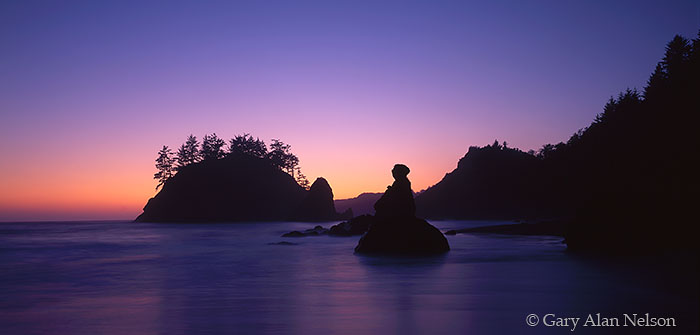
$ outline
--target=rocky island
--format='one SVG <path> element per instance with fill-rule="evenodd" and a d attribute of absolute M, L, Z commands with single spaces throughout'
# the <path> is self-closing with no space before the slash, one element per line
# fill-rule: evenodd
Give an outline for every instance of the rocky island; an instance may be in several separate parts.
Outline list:
<path fill-rule="evenodd" d="M 318 178 L 308 190 L 299 185 L 294 178 L 277 167 L 267 159 L 239 153 L 232 153 L 221 159 L 205 160 L 182 167 L 176 174 L 165 182 L 160 192 L 148 201 L 142 214 L 136 218 L 136 222 L 224 222 L 247 221 L 326 221 L 339 220 L 351 217 L 351 212 L 340 214 L 335 211 L 331 187 L 324 178 Z"/>

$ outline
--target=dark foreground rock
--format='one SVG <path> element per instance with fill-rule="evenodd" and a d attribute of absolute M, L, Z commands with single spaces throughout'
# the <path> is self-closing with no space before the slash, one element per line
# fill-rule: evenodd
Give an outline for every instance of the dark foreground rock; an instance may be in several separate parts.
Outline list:
<path fill-rule="evenodd" d="M 372 225 L 369 230 L 359 241 L 354 252 L 368 254 L 436 254 L 446 252 L 450 250 L 447 240 L 443 234 L 436 228 L 424 220 L 417 218 L 414 218 L 403 221 L 397 222 L 377 220 Z"/>
<path fill-rule="evenodd" d="M 355 236 L 364 234 L 369 228 L 370 224 L 374 221 L 374 217 L 371 215 L 363 215 L 351 219 L 347 221 L 342 222 L 331 227 L 328 234 L 334 236 Z"/>
<path fill-rule="evenodd" d="M 477 227 L 447 231 L 445 235 L 455 235 L 459 233 L 477 233 L 494 234 L 517 235 L 532 235 L 555 236 L 563 237 L 565 230 L 565 223 L 560 221 L 549 221 L 545 222 L 527 223 L 522 223 L 498 225 Z"/>
<path fill-rule="evenodd" d="M 370 224 L 374 221 L 374 217 L 370 215 L 363 215 L 334 225 L 327 229 L 319 225 L 313 228 L 302 231 L 293 231 L 282 235 L 282 237 L 295 237 L 318 236 L 324 235 L 337 236 L 356 236 L 361 235 L 369 229 Z"/>
<path fill-rule="evenodd" d="M 402 164 L 396 164 L 392 170 L 394 182 L 377 201 L 374 206 L 376 212 L 376 216 L 367 219 L 370 223 L 368 231 L 363 235 L 355 249 L 356 253 L 375 254 L 435 254 L 447 252 L 450 248 L 446 238 L 439 230 L 425 221 L 415 216 L 416 209 L 410 182 L 407 177 L 410 171 L 408 167 Z"/>
<path fill-rule="evenodd" d="M 313 228 L 302 231 L 294 231 L 287 233 L 283 234 L 282 237 L 297 237 L 316 236 L 328 234 L 329 230 L 319 225 L 318 225 Z"/>

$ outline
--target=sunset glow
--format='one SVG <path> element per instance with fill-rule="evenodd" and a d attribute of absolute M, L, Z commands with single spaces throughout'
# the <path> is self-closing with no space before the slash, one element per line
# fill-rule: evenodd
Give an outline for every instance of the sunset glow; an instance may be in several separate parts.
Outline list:
<path fill-rule="evenodd" d="M 0 3 L 0 220 L 132 219 L 138 215 L 148 199 L 155 195 L 154 160 L 161 146 L 179 147 L 190 133 L 200 137 L 213 132 L 227 140 L 244 132 L 269 142 L 273 137 L 289 143 L 308 179 L 327 178 L 337 199 L 353 197 L 363 192 L 382 192 L 392 181 L 390 170 L 396 162 L 410 166 L 413 189 L 417 192 L 438 182 L 473 145 L 486 145 L 497 139 L 524 150 L 565 140 L 574 132 L 590 123 L 612 93 L 631 87 L 641 88 L 663 52 L 659 47 L 675 34 L 697 35 L 698 7 L 695 1 L 680 2 L 640 4 L 634 2 L 520 3 L 499 4 L 445 3 L 439 7 L 416 4 L 367 2 L 362 6 L 331 2 L 278 3 L 190 2 L 18 2 Z"/>

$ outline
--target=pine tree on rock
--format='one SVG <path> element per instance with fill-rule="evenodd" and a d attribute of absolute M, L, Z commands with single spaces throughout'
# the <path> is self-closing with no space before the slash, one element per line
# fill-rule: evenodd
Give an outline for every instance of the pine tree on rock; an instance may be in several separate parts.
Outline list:
<path fill-rule="evenodd" d="M 229 149 L 230 154 L 244 154 L 259 158 L 265 158 L 267 155 L 267 149 L 266 145 L 263 141 L 258 138 L 253 138 L 250 134 L 246 133 L 245 134 L 236 136 L 230 140 Z"/>
<path fill-rule="evenodd" d="M 158 172 L 154 174 L 154 179 L 160 181 L 156 187 L 156 191 L 157 190 L 166 183 L 165 182 L 173 176 L 175 168 L 173 167 L 174 160 L 172 156 L 172 151 L 167 146 L 163 146 L 163 148 L 158 152 L 158 156 L 155 165 Z"/>
<path fill-rule="evenodd" d="M 190 134 L 185 143 L 181 145 L 177 152 L 177 167 L 178 169 L 188 165 L 193 164 L 199 161 L 199 143 L 196 137 Z"/>
<path fill-rule="evenodd" d="M 281 141 L 276 139 L 272 139 L 272 143 L 270 145 L 270 150 L 267 155 L 268 158 L 273 164 L 289 174 L 294 177 L 295 175 L 295 167 L 299 164 L 299 160 L 297 156 L 290 152 L 291 146 Z"/>
<path fill-rule="evenodd" d="M 226 143 L 215 134 L 217 133 L 213 133 L 210 135 L 208 134 L 204 136 L 200 153 L 201 159 L 204 160 L 219 159 L 224 157 L 225 155 L 224 147 Z"/>

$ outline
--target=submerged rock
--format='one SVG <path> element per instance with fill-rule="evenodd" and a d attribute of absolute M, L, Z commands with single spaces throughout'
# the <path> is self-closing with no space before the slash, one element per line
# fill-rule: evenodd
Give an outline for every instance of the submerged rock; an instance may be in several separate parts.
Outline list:
<path fill-rule="evenodd" d="M 365 233 L 369 228 L 372 222 L 374 222 L 374 217 L 371 215 L 361 215 L 350 220 L 339 223 L 333 226 L 329 230 L 329 235 L 336 236 L 350 236 L 361 235 Z"/>
<path fill-rule="evenodd" d="M 367 231 L 371 223 L 374 222 L 374 217 L 370 215 L 363 215 L 350 219 L 352 220 L 344 221 L 332 226 L 328 229 L 324 228 L 320 225 L 313 228 L 302 231 L 293 231 L 283 234 L 282 237 L 294 237 L 317 236 L 323 235 L 340 236 L 354 236 L 361 235 Z"/>
<path fill-rule="evenodd" d="M 302 231 L 294 231 L 287 233 L 283 234 L 282 237 L 295 237 L 316 236 L 328 234 L 329 230 L 319 225 L 311 229 L 309 229 Z"/>
<path fill-rule="evenodd" d="M 523 222 L 514 224 L 494 225 L 452 230 L 447 231 L 444 235 L 455 235 L 459 233 L 493 234 L 516 235 L 532 235 L 555 236 L 563 237 L 566 225 L 565 222 L 559 221 L 542 221 L 544 222 L 527 223 Z"/>
<path fill-rule="evenodd" d="M 298 245 L 298 243 L 287 242 L 285 241 L 280 241 L 282 242 L 278 242 L 268 243 L 268 245 L 286 245 L 284 246 L 291 245 Z"/>

